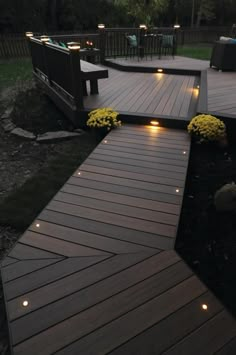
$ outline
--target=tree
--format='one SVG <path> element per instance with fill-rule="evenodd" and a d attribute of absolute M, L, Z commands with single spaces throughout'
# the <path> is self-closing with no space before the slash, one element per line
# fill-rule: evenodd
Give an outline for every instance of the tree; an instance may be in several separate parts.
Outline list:
<path fill-rule="evenodd" d="M 214 0 L 201 0 L 198 12 L 197 17 L 196 27 L 199 27 L 203 18 L 207 21 L 209 21 L 215 18 L 215 11 L 214 13 L 215 8 L 215 4 Z"/>
<path fill-rule="evenodd" d="M 133 21 L 136 26 L 140 24 L 141 23 L 145 23 L 147 26 L 152 25 L 157 21 L 159 17 L 164 11 L 167 7 L 168 3 L 168 1 L 164 0 L 116 0 L 115 3 L 123 6 L 126 8 L 127 14 L 133 18 Z"/>

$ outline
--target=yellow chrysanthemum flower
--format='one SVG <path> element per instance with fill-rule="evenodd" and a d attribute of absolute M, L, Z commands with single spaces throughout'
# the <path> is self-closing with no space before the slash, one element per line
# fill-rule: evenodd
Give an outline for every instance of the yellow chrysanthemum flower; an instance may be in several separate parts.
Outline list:
<path fill-rule="evenodd" d="M 109 108 L 104 108 L 98 109 L 91 111 L 88 115 L 89 119 L 87 121 L 87 125 L 90 127 L 99 127 L 97 128 L 105 127 L 109 129 L 121 126 L 121 121 L 116 120 L 118 115 L 120 114 L 112 109 L 113 108 L 107 107 Z"/>
<path fill-rule="evenodd" d="M 211 115 L 208 115 L 203 114 L 196 116 L 192 119 L 187 128 L 188 132 L 193 135 L 198 137 L 202 141 L 216 141 L 226 136 L 226 128 L 224 122 L 223 122 L 219 119 Z"/>

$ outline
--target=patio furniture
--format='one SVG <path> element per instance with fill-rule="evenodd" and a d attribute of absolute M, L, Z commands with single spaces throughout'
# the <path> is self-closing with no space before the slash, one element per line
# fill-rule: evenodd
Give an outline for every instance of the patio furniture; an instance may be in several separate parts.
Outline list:
<path fill-rule="evenodd" d="M 100 57 L 101 53 L 100 49 L 94 48 L 90 49 L 81 49 L 80 52 L 80 57 L 90 63 L 95 64 L 100 62 Z"/>
<path fill-rule="evenodd" d="M 210 67 L 214 67 L 219 70 L 226 71 L 232 71 L 236 70 L 236 43 L 233 43 L 216 41 L 213 47 L 212 52 L 210 63 Z"/>
<path fill-rule="evenodd" d="M 126 60 L 128 56 L 131 58 L 137 56 L 139 60 L 139 58 L 144 56 L 144 45 L 142 44 L 140 44 L 140 40 L 139 39 L 135 34 L 131 35 L 126 34 L 125 36 L 127 43 L 127 45 Z"/>
<path fill-rule="evenodd" d="M 176 50 L 176 40 L 175 35 L 171 34 L 166 35 L 164 34 L 162 35 L 161 48 L 161 53 L 164 55 L 172 55 L 173 59 L 174 58 Z"/>
<path fill-rule="evenodd" d="M 144 35 L 144 49 L 146 56 L 150 55 L 151 59 L 154 54 L 157 54 L 159 59 L 161 58 L 161 51 L 162 39 L 162 35 L 156 34 L 150 33 L 152 34 L 148 34 Z"/>
<path fill-rule="evenodd" d="M 88 95 L 86 85 L 86 81 L 90 81 L 90 93 L 91 95 L 98 94 L 98 79 L 108 78 L 108 70 L 93 64 L 86 61 L 80 60 L 81 69 L 81 73 L 83 89 L 83 95 L 87 96 Z"/>
<path fill-rule="evenodd" d="M 233 24 L 231 29 L 230 36 L 230 37 L 235 38 L 236 38 L 236 24 Z"/>

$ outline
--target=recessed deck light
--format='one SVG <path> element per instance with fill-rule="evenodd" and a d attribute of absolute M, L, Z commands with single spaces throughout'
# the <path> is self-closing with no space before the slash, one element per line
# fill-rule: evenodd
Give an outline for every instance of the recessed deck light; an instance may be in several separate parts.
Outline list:
<path fill-rule="evenodd" d="M 207 310 L 208 308 L 207 304 L 202 304 L 201 307 L 203 310 Z"/>
<path fill-rule="evenodd" d="M 81 175 L 81 172 L 76 173 L 79 175 Z"/>
<path fill-rule="evenodd" d="M 40 226 L 39 222 L 38 224 L 37 222 L 36 227 L 39 228 Z"/>
<path fill-rule="evenodd" d="M 150 121 L 150 124 L 153 126 L 158 126 L 159 124 L 159 122 L 154 120 Z"/>
<path fill-rule="evenodd" d="M 186 151 L 183 151 L 183 154 L 186 155 Z"/>
<path fill-rule="evenodd" d="M 157 70 L 158 73 L 162 73 L 163 71 L 164 70 L 160 68 L 158 69 Z"/>
<path fill-rule="evenodd" d="M 23 308 L 24 307 L 27 307 L 29 304 L 28 300 L 24 300 L 22 303 Z"/>
<path fill-rule="evenodd" d="M 107 144 L 109 142 L 106 140 L 104 140 L 104 143 Z"/>
<path fill-rule="evenodd" d="M 177 192 L 175 193 L 179 193 L 180 190 L 178 189 L 174 190 Z"/>

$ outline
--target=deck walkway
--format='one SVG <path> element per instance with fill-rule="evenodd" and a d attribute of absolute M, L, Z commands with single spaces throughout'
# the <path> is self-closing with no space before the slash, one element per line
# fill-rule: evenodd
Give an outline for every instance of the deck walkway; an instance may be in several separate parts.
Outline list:
<path fill-rule="evenodd" d="M 227 115 L 234 116 L 236 119 L 236 72 L 221 72 L 209 67 L 209 61 L 204 60 L 200 60 L 176 56 L 174 60 L 170 57 L 164 57 L 160 60 L 154 57 L 153 57 L 152 61 L 149 57 L 148 60 L 137 60 L 137 58 L 131 59 L 127 59 L 118 58 L 111 61 L 124 65 L 131 64 L 137 66 L 144 66 L 162 68 L 184 69 L 197 70 L 207 70 L 208 90 L 208 110 L 212 113 L 216 112 L 222 114 L 222 116 Z"/>
<path fill-rule="evenodd" d="M 83 354 L 146 355 L 150 354 L 185 355 L 235 354 L 236 334 L 236 322 L 212 294 L 173 250 L 181 207 L 188 162 L 190 143 L 188 135 L 182 131 L 144 126 L 126 125 L 109 134 L 67 182 L 24 234 L 4 262 L 2 272 L 12 346 L 14 355 Z M 207 310 L 202 309 L 202 305 L 207 305 Z"/>

